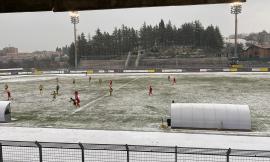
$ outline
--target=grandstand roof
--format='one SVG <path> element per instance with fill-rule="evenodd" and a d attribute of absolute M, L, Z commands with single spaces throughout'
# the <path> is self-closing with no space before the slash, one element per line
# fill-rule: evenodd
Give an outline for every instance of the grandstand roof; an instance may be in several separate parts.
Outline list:
<path fill-rule="evenodd" d="M 125 8 L 144 7 L 168 6 L 188 5 L 205 4 L 230 3 L 237 1 L 245 2 L 247 0 L 168 0 L 164 1 L 158 0 L 0 0 L 0 13 L 17 12 L 27 12 L 46 11 L 50 11 L 59 12 L 63 11 L 82 10 L 89 10 L 112 9 Z"/>

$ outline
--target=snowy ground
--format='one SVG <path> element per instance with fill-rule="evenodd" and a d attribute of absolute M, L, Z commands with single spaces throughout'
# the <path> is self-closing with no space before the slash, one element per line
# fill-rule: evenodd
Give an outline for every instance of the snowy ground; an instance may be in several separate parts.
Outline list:
<path fill-rule="evenodd" d="M 232 152 L 239 152 L 233 149 L 250 150 L 270 150 L 270 141 L 269 137 L 240 136 L 220 135 L 195 134 L 181 133 L 148 132 L 122 131 L 85 130 L 75 129 L 34 128 L 8 127 L 0 127 L 0 135 L 1 140 L 34 141 L 44 142 L 48 141 L 53 142 L 58 142 L 79 143 L 77 142 L 96 144 L 119 144 L 123 145 L 127 144 L 132 145 L 137 145 L 183 147 L 192 147 L 195 149 L 193 150 L 180 149 L 182 153 L 178 153 L 177 156 L 178 161 L 193 162 L 205 161 L 210 162 L 222 162 L 226 161 L 226 151 L 215 150 L 203 150 L 204 154 L 201 154 L 202 149 L 196 149 L 197 147 L 202 148 L 221 148 L 225 149 L 232 148 Z M 20 162 L 39 161 L 39 153 L 37 147 L 22 147 L 2 146 L 3 158 L 4 162 Z M 69 145 L 69 147 L 78 148 L 76 149 L 42 148 L 42 157 L 43 161 L 50 162 L 68 161 L 77 162 L 81 161 L 81 151 L 77 145 Z M 127 151 L 91 150 L 85 149 L 84 153 L 85 161 L 105 162 L 127 162 Z M 175 153 L 157 152 L 139 152 L 130 150 L 129 153 L 129 161 L 134 162 L 150 161 L 153 162 L 170 162 L 175 161 Z M 269 161 L 268 152 L 256 151 L 248 151 L 242 152 L 242 156 L 230 156 L 230 161 L 233 162 L 245 161 L 260 162 Z M 47 145 L 47 147 L 53 146 L 55 145 Z M 109 147 L 107 149 L 111 149 L 114 147 Z M 264 157 L 256 156 L 257 154 Z M 167 149 L 163 147 L 164 151 Z M 215 156 L 216 153 L 220 155 Z"/>
<path fill-rule="evenodd" d="M 10 127 L 0 127 L 0 132 L 6 132 L 0 134 L 0 140 L 23 141 L 56 142 L 72 143 L 76 143 L 80 142 L 83 143 L 104 144 L 137 145 L 160 146 L 169 146 L 208 148 L 215 148 L 226 149 L 230 148 L 234 149 L 253 150 L 270 150 L 270 137 L 239 136 L 229 135 L 219 135 L 180 133 L 149 132 L 125 131 L 115 131 L 93 130 L 67 129 L 41 128 L 32 128 Z"/>
<path fill-rule="evenodd" d="M 199 132 L 210 133 L 233 134 L 236 132 L 227 132 L 192 130 L 163 130 L 159 129 L 161 119 L 167 115 L 171 101 L 193 103 L 210 103 L 247 104 L 251 107 L 252 123 L 252 132 L 243 132 L 239 134 L 270 135 L 270 108 L 269 99 L 270 77 L 269 73 L 188 73 L 184 74 L 173 74 L 177 80 L 177 85 L 171 85 L 167 79 L 168 74 L 129 74 L 93 75 L 91 83 L 89 84 L 87 75 L 54 75 L 32 76 L 4 76 L 0 77 L 0 87 L 4 87 L 4 83 L 8 84 L 14 98 L 12 102 L 12 114 L 13 122 L 5 124 L 0 124 L 0 126 L 46 127 L 63 128 L 76 128 L 91 129 L 114 130 L 124 130 L 188 132 Z M 75 90 L 80 91 L 81 101 L 81 108 L 77 109 L 69 102 L 69 98 L 72 97 Z M 56 76 L 60 81 L 60 95 L 53 102 L 51 94 L 56 86 Z M 108 80 L 113 79 L 113 96 L 109 96 Z M 147 88 L 151 83 L 154 95 L 150 97 L 147 94 Z M 40 96 L 38 87 L 41 83 L 45 86 L 44 94 Z M 5 100 L 7 95 L 3 91 L 0 100 Z M 101 86 L 97 83 L 100 77 L 103 81 Z M 72 78 L 76 78 L 76 85 L 72 84 Z"/>

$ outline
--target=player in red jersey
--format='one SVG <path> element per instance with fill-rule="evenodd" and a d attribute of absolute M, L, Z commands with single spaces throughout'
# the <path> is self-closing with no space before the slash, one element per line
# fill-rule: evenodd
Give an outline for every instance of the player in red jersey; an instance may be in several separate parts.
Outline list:
<path fill-rule="evenodd" d="M 152 94 L 153 90 L 153 89 L 151 85 L 149 87 L 149 96 L 153 95 L 153 92 Z"/>
<path fill-rule="evenodd" d="M 75 93 L 75 97 L 76 107 L 80 107 L 80 99 L 78 91 L 75 91 L 74 95 Z"/>
<path fill-rule="evenodd" d="M 173 81 L 172 85 L 173 83 L 173 85 L 176 84 L 176 78 L 174 76 Z"/>
<path fill-rule="evenodd" d="M 109 83 L 109 87 L 112 87 L 112 80 L 110 80 Z"/>
<path fill-rule="evenodd" d="M 7 89 L 7 93 L 8 99 L 6 100 L 10 100 L 11 98 L 11 92 L 8 90 Z"/>
<path fill-rule="evenodd" d="M 11 97 L 11 93 L 8 89 L 6 92 L 7 92 L 8 98 L 7 100 L 9 101 L 14 99 Z"/>

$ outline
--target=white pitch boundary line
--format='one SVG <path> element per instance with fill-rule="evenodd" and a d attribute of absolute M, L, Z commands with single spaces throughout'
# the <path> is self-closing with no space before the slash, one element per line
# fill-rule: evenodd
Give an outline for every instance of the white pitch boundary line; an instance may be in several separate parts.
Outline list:
<path fill-rule="evenodd" d="M 80 111 L 84 109 L 95 102 L 100 100 L 107 96 L 108 96 L 110 95 L 106 94 L 102 96 L 101 97 L 94 100 L 81 107 L 78 109 L 75 110 L 75 112 L 74 110 L 72 114 L 76 114 L 75 113 Z M 140 78 L 141 77 L 137 78 L 136 78 L 132 80 L 117 88 L 116 90 L 118 90 L 124 87 L 130 83 Z"/>

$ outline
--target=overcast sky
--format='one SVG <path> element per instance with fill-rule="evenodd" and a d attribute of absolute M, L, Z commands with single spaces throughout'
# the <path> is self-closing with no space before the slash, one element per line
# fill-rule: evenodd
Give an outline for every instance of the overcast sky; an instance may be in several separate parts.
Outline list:
<path fill-rule="evenodd" d="M 80 22 L 78 25 L 78 33 L 82 32 L 93 35 L 97 28 L 111 33 L 114 27 L 119 27 L 123 24 L 134 27 L 137 29 L 145 22 L 148 24 L 157 24 L 163 18 L 167 23 L 169 20 L 178 27 L 183 23 L 198 20 L 200 20 L 204 26 L 212 24 L 220 27 L 223 36 L 227 36 L 234 33 L 234 16 L 230 14 L 230 4 L 220 4 L 218 5 L 207 5 L 187 6 L 167 7 L 145 8 L 110 10 L 88 11 L 80 11 Z M 19 52 L 31 52 L 37 50 L 54 50 L 58 46 L 62 46 L 69 44 L 73 41 L 73 27 L 70 21 L 69 14 L 66 12 L 61 13 L 45 12 L 38 12 L 36 13 L 18 13 L 0 14 L 0 49 L 7 46 L 13 46 L 19 48 Z M 256 32 L 264 30 L 270 32 L 270 0 L 248 0 L 243 6 L 243 12 L 239 16 L 239 32 L 244 33 Z"/>

